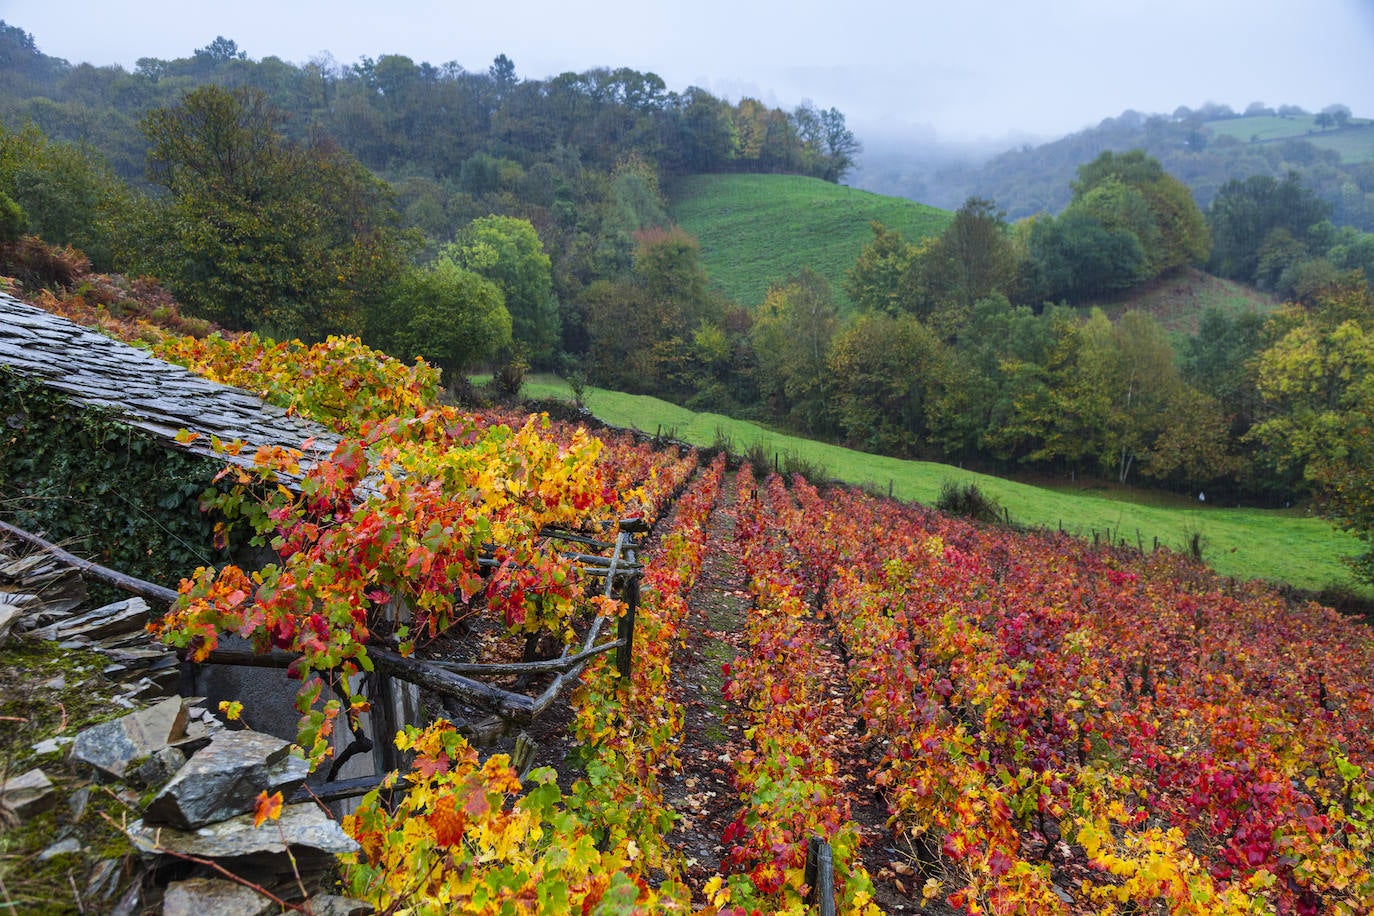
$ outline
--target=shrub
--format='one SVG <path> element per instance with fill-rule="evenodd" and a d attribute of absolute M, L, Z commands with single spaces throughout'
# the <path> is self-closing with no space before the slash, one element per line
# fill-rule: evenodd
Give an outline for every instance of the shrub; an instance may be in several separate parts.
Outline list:
<path fill-rule="evenodd" d="M 961 484 L 957 482 L 948 480 L 943 483 L 940 495 L 936 503 L 936 508 L 945 513 L 988 523 L 997 523 L 1003 521 L 1005 517 L 1004 510 L 996 500 L 983 493 L 976 484 L 970 483 Z"/>

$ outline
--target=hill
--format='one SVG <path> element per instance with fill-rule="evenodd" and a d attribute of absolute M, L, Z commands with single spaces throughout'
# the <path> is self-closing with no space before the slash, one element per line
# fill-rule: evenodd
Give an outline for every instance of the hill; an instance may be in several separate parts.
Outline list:
<path fill-rule="evenodd" d="M 749 307 L 761 304 L 770 284 L 793 275 L 806 266 L 825 276 L 843 310 L 850 306 L 842 290 L 844 275 L 872 237 L 870 223 L 875 220 L 900 231 L 909 242 L 943 231 L 953 214 L 901 198 L 884 196 L 800 176 L 753 174 L 712 174 L 687 177 L 668 188 L 672 218 L 701 241 L 703 263 L 713 283 L 723 294 Z"/>
<path fill-rule="evenodd" d="M 1259 144 L 1298 140 L 1304 141 L 1319 149 L 1332 150 L 1339 154 L 1343 163 L 1352 164 L 1374 160 L 1374 120 L 1351 120 L 1344 126 L 1328 129 L 1318 124 L 1316 115 L 1284 116 L 1275 115 L 1220 119 L 1204 122 L 1203 127 L 1215 137 L 1232 137 L 1242 142 Z"/>
<path fill-rule="evenodd" d="M 1262 175 L 1282 178 L 1291 172 L 1332 207 L 1331 222 L 1368 231 L 1374 229 L 1374 126 L 1366 119 L 1350 118 L 1345 127 L 1320 129 L 1312 115 L 1228 117 L 1204 117 L 1185 108 L 1169 116 L 1131 111 L 1060 139 L 1007 151 L 980 163 L 922 167 L 917 163 L 902 163 L 889 151 L 880 163 L 860 163 L 855 183 L 874 191 L 911 197 L 937 207 L 956 208 L 972 195 L 990 198 L 1013 220 L 1040 212 L 1057 213 L 1067 205 L 1077 169 L 1105 151 L 1123 152 L 1138 147 L 1160 161 L 1165 170 L 1189 186 L 1200 206 L 1206 207 L 1228 179 Z"/>
<path fill-rule="evenodd" d="M 1279 300 L 1273 295 L 1244 284 L 1214 276 L 1193 268 L 1189 268 L 1179 274 L 1163 277 L 1130 292 L 1116 301 L 1102 304 L 1102 308 L 1112 320 L 1129 311 L 1139 311 L 1152 315 L 1163 327 L 1172 332 L 1190 335 L 1197 333 L 1199 320 L 1208 310 L 1216 309 L 1230 315 L 1248 312 L 1268 313 L 1278 306 Z"/>

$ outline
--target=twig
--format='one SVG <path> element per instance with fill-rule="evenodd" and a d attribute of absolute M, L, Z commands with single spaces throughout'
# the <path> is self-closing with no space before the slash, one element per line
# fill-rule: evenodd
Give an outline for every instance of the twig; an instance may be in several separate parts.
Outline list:
<path fill-rule="evenodd" d="M 30 720 L 24 717 L 12 716 L 0 716 L 0 721 L 13 722 L 27 725 Z"/>
<path fill-rule="evenodd" d="M 84 916 L 86 911 L 79 892 L 76 886 L 73 874 L 70 870 L 67 874 L 69 884 L 73 893 L 78 912 Z"/>
<path fill-rule="evenodd" d="M 295 878 L 297 886 L 302 894 L 302 903 L 303 911 L 314 916 L 314 912 L 309 900 L 310 895 L 304 884 L 303 880 L 298 869 L 296 857 L 291 851 L 290 844 L 287 839 L 279 818 L 276 823 L 280 838 L 283 844 Z"/>

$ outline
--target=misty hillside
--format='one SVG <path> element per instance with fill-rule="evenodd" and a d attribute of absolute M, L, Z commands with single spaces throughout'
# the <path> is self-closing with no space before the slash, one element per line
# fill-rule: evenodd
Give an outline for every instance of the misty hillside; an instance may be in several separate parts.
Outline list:
<path fill-rule="evenodd" d="M 905 196 L 939 208 L 956 209 L 971 195 L 993 199 L 1011 220 L 1042 212 L 1057 213 L 1068 204 L 1076 170 L 1103 152 L 1141 148 L 1160 161 L 1165 170 L 1187 184 L 1201 207 L 1207 207 L 1221 186 L 1231 179 L 1262 175 L 1281 178 L 1292 172 L 1330 206 L 1332 223 L 1374 230 L 1374 121 L 1353 117 L 1345 106 L 1334 105 L 1315 115 L 1287 105 L 1277 110 L 1252 106 L 1240 117 L 1225 106 L 1207 105 L 1195 111 L 1182 106 L 1170 115 L 1146 115 L 1131 110 L 1096 126 L 1041 145 L 1027 144 L 984 160 L 974 151 L 951 163 L 947 152 L 870 144 L 851 183 L 873 192 Z"/>

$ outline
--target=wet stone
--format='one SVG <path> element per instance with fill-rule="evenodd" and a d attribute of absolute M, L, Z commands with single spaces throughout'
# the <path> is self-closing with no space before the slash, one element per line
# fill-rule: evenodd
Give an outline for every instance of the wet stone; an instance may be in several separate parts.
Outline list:
<path fill-rule="evenodd" d="M 277 911 L 270 900 L 253 890 L 238 883 L 222 879 L 202 878 L 192 878 L 170 884 L 164 894 L 162 916 L 255 916 Z"/>
<path fill-rule="evenodd" d="M 71 747 L 70 758 L 73 762 L 85 764 L 114 779 L 122 779 L 133 761 L 146 758 L 180 736 L 185 726 L 186 714 L 182 699 L 173 697 L 153 706 L 92 727 L 80 733 Z"/>
<path fill-rule="evenodd" d="M 5 781 L 0 789 L 0 806 L 22 821 L 55 807 L 57 797 L 53 784 L 43 770 L 37 768 Z"/>
<path fill-rule="evenodd" d="M 144 820 L 151 824 L 165 824 L 184 829 L 200 827 L 250 812 L 260 792 L 289 794 L 302 784 L 310 767 L 304 759 L 289 755 L 290 742 L 270 735 L 246 730 L 220 732 L 209 745 L 194 754 L 145 810 Z"/>

